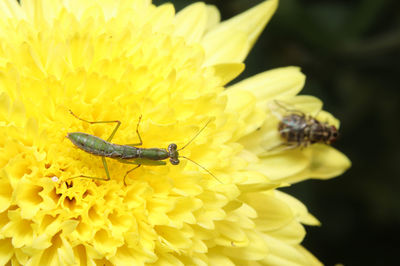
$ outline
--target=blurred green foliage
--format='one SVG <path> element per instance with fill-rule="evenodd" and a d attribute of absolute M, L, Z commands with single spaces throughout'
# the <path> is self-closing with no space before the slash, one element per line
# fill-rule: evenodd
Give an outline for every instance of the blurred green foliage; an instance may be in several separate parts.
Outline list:
<path fill-rule="evenodd" d="M 284 190 L 303 201 L 312 213 L 321 220 L 323 227 L 307 227 L 308 234 L 303 244 L 327 265 L 342 263 L 346 265 L 395 265 L 399 262 L 396 256 L 399 249 L 397 238 L 400 234 L 400 150 L 399 135 L 400 95 L 399 91 L 400 63 L 400 1 L 391 0 L 361 0 L 355 1 L 341 0 L 281 0 L 277 12 L 263 33 L 246 61 L 246 69 L 239 80 L 269 69 L 290 65 L 299 65 L 307 76 L 306 85 L 302 93 L 317 96 L 323 100 L 325 109 L 341 120 L 341 137 L 335 146 L 349 157 L 353 163 L 352 168 L 341 177 L 327 181 L 308 181 Z M 223 20 L 229 18 L 261 2 L 260 0 L 239 0 L 221 1 L 204 1 L 215 5 L 220 9 Z M 196 1 L 172 1 L 178 10 Z M 152 1 L 157 5 L 167 1 Z"/>

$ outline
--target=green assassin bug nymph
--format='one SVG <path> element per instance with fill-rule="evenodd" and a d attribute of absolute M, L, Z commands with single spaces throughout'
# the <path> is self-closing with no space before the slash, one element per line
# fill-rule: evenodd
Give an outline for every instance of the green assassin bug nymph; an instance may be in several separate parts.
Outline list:
<path fill-rule="evenodd" d="M 117 120 L 105 121 L 88 121 L 77 116 L 70 109 L 70 113 L 76 118 L 80 120 L 91 124 L 110 123 L 115 123 L 117 124 L 108 139 L 104 140 L 96 136 L 85 133 L 79 132 L 68 133 L 67 138 L 76 146 L 84 151 L 97 156 L 101 156 L 102 161 L 106 174 L 107 178 L 95 177 L 80 175 L 66 179 L 69 180 L 76 178 L 84 178 L 107 181 L 110 180 L 110 176 L 107 163 L 105 157 L 115 159 L 124 164 L 134 164 L 136 166 L 126 172 L 124 176 L 124 184 L 126 185 L 125 179 L 128 174 L 142 165 L 150 165 L 154 166 L 159 165 L 167 165 L 164 160 L 168 159 L 172 165 L 177 165 L 180 163 L 179 158 L 183 158 L 197 165 L 219 181 L 216 176 L 204 167 L 187 157 L 179 155 L 178 151 L 182 150 L 188 146 L 207 126 L 211 121 L 210 119 L 189 142 L 185 144 L 182 148 L 178 149 L 176 144 L 174 143 L 169 144 L 167 149 L 157 148 L 141 148 L 135 147 L 143 144 L 139 131 L 139 126 L 141 119 L 141 115 L 139 118 L 136 131 L 140 142 L 135 144 L 122 145 L 110 143 L 121 124 L 121 122 Z"/>

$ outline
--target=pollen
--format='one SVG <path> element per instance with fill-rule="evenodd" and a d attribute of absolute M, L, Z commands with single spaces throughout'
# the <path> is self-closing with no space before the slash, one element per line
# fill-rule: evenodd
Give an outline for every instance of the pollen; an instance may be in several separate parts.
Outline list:
<path fill-rule="evenodd" d="M 338 127 L 338 120 L 322 110 L 322 102 L 311 96 L 297 96 L 306 79 L 297 67 L 285 67 L 261 73 L 231 86 L 226 85 L 244 70 L 243 62 L 257 38 L 277 8 L 277 0 L 266 1 L 237 16 L 221 23 L 218 10 L 213 6 L 198 2 L 176 13 L 172 4 L 156 6 L 145 0 L 60 1 L 24 1 L 4 0 L 0 7 L 0 219 L 0 264 L 27 265 L 139 265 L 143 264 L 204 265 L 282 264 L 319 265 L 319 261 L 300 245 L 305 233 L 303 226 L 319 224 L 302 203 L 278 189 L 283 186 L 311 178 L 327 179 L 341 174 L 351 165 L 347 157 L 329 145 L 321 143 L 306 148 L 271 152 L 269 147 L 279 144 L 278 119 L 268 106 L 273 100 L 280 100 L 307 114 L 318 114 L 318 118 Z M 193 163 L 183 158 L 178 165 L 144 165 L 131 172 L 124 185 L 125 174 L 135 166 L 106 158 L 110 180 L 104 181 L 107 176 L 101 158 L 76 147 L 66 136 L 72 132 L 81 132 L 107 140 L 116 125 L 100 123 L 88 124 L 71 115 L 69 110 L 89 121 L 122 121 L 112 141 L 117 144 L 140 143 L 136 129 L 140 117 L 141 148 L 167 149 L 169 144 L 176 143 L 180 156 L 190 158 Z"/>

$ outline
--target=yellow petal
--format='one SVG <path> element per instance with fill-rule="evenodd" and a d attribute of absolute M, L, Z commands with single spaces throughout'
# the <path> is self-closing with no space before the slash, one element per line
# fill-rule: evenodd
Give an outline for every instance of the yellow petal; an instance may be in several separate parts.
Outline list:
<path fill-rule="evenodd" d="M 283 186 L 282 185 L 281 183 L 267 182 L 262 182 L 264 183 L 245 184 L 239 184 L 238 186 L 242 193 L 251 192 L 256 192 L 270 190 Z"/>
<path fill-rule="evenodd" d="M 340 126 L 340 121 L 337 119 L 331 114 L 325 111 L 320 111 L 316 117 L 320 122 L 335 126 L 338 130 Z M 339 134 L 340 136 L 340 133 Z"/>
<path fill-rule="evenodd" d="M 13 190 L 10 183 L 3 175 L 0 180 L 0 212 L 2 212 L 8 208 L 10 206 L 12 198 L 12 192 Z M 7 173 L 3 173 L 4 176 Z"/>
<path fill-rule="evenodd" d="M 43 22 L 43 7 L 42 5 L 43 1 L 37 1 L 21 0 L 20 4 L 22 8 L 27 16 L 28 19 L 33 23 L 40 23 L 36 25 L 38 26 L 41 26 Z"/>
<path fill-rule="evenodd" d="M 52 245 L 51 238 L 49 235 L 45 234 L 37 236 L 36 236 L 32 244 L 32 245 L 34 248 L 35 249 L 43 250 L 51 246 Z"/>
<path fill-rule="evenodd" d="M 206 65 L 208 65 L 219 62 L 242 62 L 245 58 L 258 37 L 275 11 L 276 10 L 278 1 L 274 0 L 266 1 L 228 20 L 223 22 L 212 29 L 204 36 L 203 43 L 205 47 L 208 59 Z M 221 53 L 217 53 L 217 51 L 222 50 L 228 48 L 231 52 Z M 233 38 L 236 34 L 242 35 L 243 39 Z M 229 43 L 234 41 L 235 45 Z M 239 44 L 241 40 L 243 43 Z M 237 54 L 234 53 L 236 50 Z"/>
<path fill-rule="evenodd" d="M 207 5 L 207 10 L 206 8 L 207 16 L 207 20 L 206 31 L 216 26 L 220 21 L 220 14 L 218 9 L 213 5 Z"/>
<path fill-rule="evenodd" d="M 100 252 L 104 254 L 115 255 L 116 251 L 119 246 L 123 245 L 123 241 L 122 239 L 118 239 L 109 234 L 106 230 L 102 229 L 99 229 L 94 236 L 93 240 L 94 242 L 94 248 Z"/>
<path fill-rule="evenodd" d="M 263 259 L 268 253 L 268 247 L 266 243 L 262 238 L 261 234 L 254 231 L 247 231 L 247 236 L 249 239 L 249 245 L 245 247 L 235 247 L 231 242 L 231 247 L 226 247 L 221 249 L 221 252 L 228 255 L 232 258 L 250 261 Z"/>
<path fill-rule="evenodd" d="M 322 106 L 322 101 L 317 98 L 313 96 L 303 95 L 295 96 L 295 97 L 279 100 L 275 100 L 278 102 L 274 104 L 277 105 L 282 105 L 280 106 L 276 106 L 276 108 L 281 108 L 285 109 L 280 111 L 285 114 L 292 112 L 302 112 L 306 115 L 316 116 L 321 110 Z"/>
<path fill-rule="evenodd" d="M 194 211 L 198 209 L 202 206 L 202 204 L 200 200 L 192 197 L 182 197 L 177 200 L 174 210 L 168 213 L 168 215 L 170 218 L 173 224 L 177 227 L 182 227 L 184 223 L 194 224 L 196 222 L 194 217 L 193 212 Z"/>
<path fill-rule="evenodd" d="M 168 226 L 157 226 L 156 225 L 155 230 L 157 232 L 161 242 L 166 245 L 166 246 L 172 250 L 177 251 L 191 245 L 191 241 L 190 237 L 191 233 L 183 229 L 188 229 L 189 227 L 188 226 L 180 229 L 173 228 Z"/>
<path fill-rule="evenodd" d="M 266 113 L 260 110 L 255 107 L 256 98 L 253 94 L 247 91 L 241 90 L 236 90 L 232 91 L 230 90 L 226 90 L 225 93 L 228 97 L 228 103 L 227 101 L 226 111 L 234 113 L 237 117 L 237 121 L 241 122 L 241 125 L 236 136 L 234 137 L 241 137 L 250 133 L 254 131 L 261 126 L 265 119 Z"/>
<path fill-rule="evenodd" d="M 303 256 L 308 260 L 309 264 L 310 265 L 314 265 L 318 266 L 319 265 L 323 265 L 317 258 L 302 246 L 298 245 L 295 247 L 298 252 L 302 253 Z"/>
<path fill-rule="evenodd" d="M 315 144 L 308 148 L 309 164 L 304 170 L 291 176 L 284 178 L 279 181 L 283 182 L 287 182 L 292 184 L 307 179 L 311 178 L 320 179 L 328 179 L 340 175 L 345 171 L 351 166 L 351 161 L 342 153 L 338 151 L 332 147 L 328 145 L 320 144 Z"/>
<path fill-rule="evenodd" d="M 152 25 L 154 31 L 159 31 L 166 30 L 164 27 L 172 22 L 174 18 L 175 14 L 175 10 L 173 5 L 169 3 L 166 3 L 156 8 L 154 12 L 153 11 L 150 20 L 153 22 Z"/>
<path fill-rule="evenodd" d="M 267 23 L 275 12 L 278 5 L 278 0 L 269 0 L 263 2 L 252 8 L 224 22 L 215 30 L 214 34 L 218 34 L 218 31 L 231 30 L 238 29 L 247 33 L 249 37 L 249 42 L 251 46 L 255 43 L 259 35 L 265 27 Z"/>
<path fill-rule="evenodd" d="M 309 162 L 309 158 L 303 154 L 300 150 L 292 150 L 281 153 L 262 157 L 258 163 L 251 167 L 260 171 L 266 175 L 270 179 L 277 182 L 287 182 L 285 178 L 291 176 L 304 170 L 308 166 Z M 286 167 L 282 167 L 283 164 Z"/>
<path fill-rule="evenodd" d="M 161 253 L 157 259 L 157 263 L 158 265 L 173 266 L 184 266 L 185 264 L 175 256 L 171 254 L 167 253 Z M 133 263 L 128 264 L 128 260 L 125 265 L 130 265 Z"/>
<path fill-rule="evenodd" d="M 202 43 L 206 54 L 206 58 L 204 64 L 206 66 L 222 63 L 239 63 L 243 62 L 247 54 L 249 48 L 248 37 L 245 33 L 238 31 L 235 32 L 231 31 L 220 32 L 220 35 L 211 37 L 207 35 L 203 38 Z"/>
<path fill-rule="evenodd" d="M 38 194 L 43 190 L 42 186 L 36 185 L 26 179 L 22 179 L 19 184 L 16 190 L 16 199 L 17 203 L 21 206 L 21 216 L 25 219 L 31 219 L 36 214 L 40 207 L 40 205 L 43 201 L 43 198 Z"/>
<path fill-rule="evenodd" d="M 30 246 L 34 239 L 34 234 L 32 225 L 32 221 L 28 220 L 22 219 L 18 211 L 8 211 L 9 216 L 11 220 L 2 228 L 2 232 L 5 237 L 12 237 L 12 243 L 14 247 L 19 248 L 23 246 Z"/>
<path fill-rule="evenodd" d="M 340 175 L 350 167 L 351 163 L 349 159 L 342 153 L 330 146 L 320 144 L 322 145 L 312 145 L 312 160 L 310 164 L 309 173 L 309 177 L 314 178 L 322 179 L 326 179 L 334 177 Z"/>
<path fill-rule="evenodd" d="M 226 95 L 228 95 L 228 100 L 226 108 L 226 111 L 236 113 L 240 116 L 245 116 L 249 114 L 252 110 L 254 108 L 254 104 L 256 100 L 253 94 L 250 93 L 246 91 L 226 91 Z"/>
<path fill-rule="evenodd" d="M 262 261 L 267 265 L 278 265 L 297 266 L 302 265 L 304 266 L 321 265 L 316 258 L 310 258 L 308 254 L 304 254 L 303 251 L 296 246 L 291 245 L 273 237 L 264 234 L 265 239 L 271 251 L 267 257 Z"/>
<path fill-rule="evenodd" d="M 9 112 L 10 114 L 11 102 L 10 97 L 8 96 L 6 92 L 1 92 L 0 97 L 0 115 L 1 121 L 6 121 L 8 120 Z"/>
<path fill-rule="evenodd" d="M 0 11 L 2 15 L 2 16 L 7 17 L 22 18 L 23 16 L 22 10 L 17 1 L 11 0 L 2 0 L 4 1 L 0 1 Z"/>
<path fill-rule="evenodd" d="M 238 90 L 242 89 L 253 92 L 257 99 L 257 105 L 266 110 L 268 106 L 267 104 L 272 100 L 296 95 L 303 87 L 305 80 L 305 76 L 300 71 L 299 67 L 285 67 L 267 71 L 256 75 L 246 79 L 228 88 L 228 90 Z"/>
<path fill-rule="evenodd" d="M 244 70 L 245 66 L 243 63 L 228 63 L 224 64 L 217 64 L 211 67 L 215 70 L 215 75 L 221 79 L 221 81 L 219 85 L 223 86 L 235 78 L 240 75 L 240 73 Z"/>
<path fill-rule="evenodd" d="M 14 249 L 12 245 L 10 237 L 5 239 L 1 239 L 0 242 L 0 264 L 5 266 L 12 256 L 14 252 Z"/>
<path fill-rule="evenodd" d="M 209 265 L 219 265 L 230 266 L 234 266 L 237 264 L 235 264 L 226 256 L 220 253 L 219 250 L 211 250 L 209 253 Z"/>
<path fill-rule="evenodd" d="M 290 223 L 294 216 L 291 209 L 285 202 L 281 200 L 276 198 L 273 194 L 261 193 L 250 193 L 242 196 L 242 200 L 248 204 L 257 211 L 258 216 L 255 220 L 256 224 L 258 230 L 265 231 L 269 231 L 277 229 L 281 227 L 286 224 Z"/>
<path fill-rule="evenodd" d="M 291 209 L 294 215 L 298 220 L 300 222 L 309 225 L 320 225 L 320 222 L 313 216 L 309 213 L 305 205 L 295 198 L 283 192 L 276 190 L 275 192 L 275 196 L 286 203 Z"/>
<path fill-rule="evenodd" d="M 62 238 L 61 236 L 62 247 L 58 249 L 57 256 L 58 254 L 58 261 L 59 265 L 64 264 L 71 265 L 75 263 L 76 263 L 74 253 L 70 243 L 66 239 L 64 235 Z"/>
<path fill-rule="evenodd" d="M 268 232 L 268 234 L 287 243 L 292 244 L 299 244 L 304 238 L 306 234 L 306 232 L 304 228 L 301 224 L 301 223 L 295 220 L 294 220 L 278 229 L 271 231 Z"/>
<path fill-rule="evenodd" d="M 217 222 L 216 223 L 216 227 L 217 231 L 225 237 L 232 241 L 238 242 L 242 242 L 247 240 L 247 237 L 245 233 L 241 228 L 241 225 L 233 222 L 223 221 L 219 221 Z"/>
<path fill-rule="evenodd" d="M 198 2 L 184 8 L 176 15 L 175 20 L 175 29 L 174 33 L 178 36 L 183 36 L 189 44 L 199 41 L 203 35 L 207 24 L 207 11 L 206 6 L 203 2 Z"/>

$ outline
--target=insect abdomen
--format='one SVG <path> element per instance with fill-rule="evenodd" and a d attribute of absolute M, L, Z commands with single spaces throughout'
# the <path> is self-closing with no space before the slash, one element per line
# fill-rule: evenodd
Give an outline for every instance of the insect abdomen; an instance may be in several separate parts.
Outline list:
<path fill-rule="evenodd" d="M 68 133 L 67 139 L 68 137 L 74 145 L 83 150 L 87 152 L 95 155 L 108 157 L 113 158 L 122 158 L 123 154 L 127 153 L 127 148 L 123 146 L 110 143 L 98 137 L 85 133 L 77 132 L 72 133 Z M 131 151 L 130 153 L 136 154 L 137 149 L 133 147 L 129 147 Z M 135 157 L 134 155 L 130 157 Z"/>
<path fill-rule="evenodd" d="M 315 143 L 319 142 L 324 143 L 329 143 L 330 139 L 331 141 L 332 133 L 330 127 L 325 124 L 321 123 L 320 122 L 315 120 L 317 122 L 315 122 L 311 125 L 310 126 L 310 137 L 311 143 Z"/>

